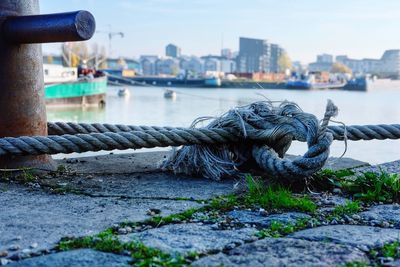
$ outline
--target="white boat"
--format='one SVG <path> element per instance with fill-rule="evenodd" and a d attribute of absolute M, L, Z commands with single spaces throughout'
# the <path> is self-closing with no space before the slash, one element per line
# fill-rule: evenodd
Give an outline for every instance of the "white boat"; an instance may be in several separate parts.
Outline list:
<path fill-rule="evenodd" d="M 177 95 L 175 91 L 168 89 L 166 90 L 165 90 L 164 94 L 164 98 L 169 99 L 176 99 Z"/>
<path fill-rule="evenodd" d="M 118 96 L 123 97 L 125 97 L 129 96 L 130 93 L 128 89 L 126 88 L 122 88 L 118 90 Z"/>

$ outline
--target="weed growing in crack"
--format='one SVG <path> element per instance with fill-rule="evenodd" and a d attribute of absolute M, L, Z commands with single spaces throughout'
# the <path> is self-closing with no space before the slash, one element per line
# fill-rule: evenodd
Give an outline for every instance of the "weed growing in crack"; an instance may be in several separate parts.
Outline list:
<path fill-rule="evenodd" d="M 379 174 L 372 172 L 367 172 L 359 175 L 355 178 L 341 181 L 341 187 L 347 192 L 348 192 L 356 199 L 367 202 L 387 202 L 400 201 L 400 175 L 396 174 L 390 174 L 383 172 Z"/>
<path fill-rule="evenodd" d="M 293 210 L 307 212 L 314 212 L 317 206 L 313 201 L 306 196 L 302 197 L 296 197 L 287 189 L 280 186 L 266 186 L 261 182 L 256 180 L 251 176 L 246 176 L 248 187 L 248 193 L 244 197 L 244 203 L 249 206 L 260 206 L 265 209 L 286 210 Z"/>
<path fill-rule="evenodd" d="M 303 229 L 307 228 L 308 223 L 308 219 L 299 219 L 294 223 L 290 223 L 284 224 L 280 222 L 276 221 L 273 221 L 269 227 L 261 230 L 256 233 L 256 236 L 261 239 L 270 237 L 274 238 L 278 238 Z"/>
<path fill-rule="evenodd" d="M 343 265 L 343 267 L 367 267 L 371 266 L 371 265 L 365 262 L 359 261 L 352 261 L 350 262 L 349 262 Z"/>
<path fill-rule="evenodd" d="M 331 218 L 340 217 L 346 215 L 352 215 L 361 211 L 360 201 L 346 201 L 346 203 L 345 204 L 336 206 L 333 210 L 330 215 Z"/>
<path fill-rule="evenodd" d="M 125 243 L 121 242 L 118 237 L 113 234 L 112 229 L 108 229 L 95 236 L 91 236 L 73 239 L 63 239 L 58 246 L 58 250 L 63 251 L 82 248 L 90 248 L 105 252 L 109 252 L 118 254 L 127 253 L 131 254 L 132 260 L 130 263 L 134 266 L 164 266 L 168 267 L 177 266 L 188 266 L 193 260 L 197 258 L 199 254 L 193 252 L 186 255 L 179 255 L 181 254 L 172 255 L 163 252 L 157 249 L 148 247 L 141 242 L 137 241 L 133 241 Z"/>

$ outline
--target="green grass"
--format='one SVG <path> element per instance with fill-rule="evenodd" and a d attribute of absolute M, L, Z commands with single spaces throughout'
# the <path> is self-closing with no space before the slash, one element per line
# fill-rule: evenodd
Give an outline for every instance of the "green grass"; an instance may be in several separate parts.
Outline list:
<path fill-rule="evenodd" d="M 385 257 L 400 258 L 400 242 L 398 241 L 392 243 L 386 244 L 382 247 L 382 255 Z"/>
<path fill-rule="evenodd" d="M 353 262 L 349 262 L 343 265 L 343 267 L 367 267 L 371 266 L 371 265 L 365 262 L 357 261 L 351 261 Z"/>
<path fill-rule="evenodd" d="M 361 211 L 361 209 L 360 202 L 356 201 L 346 201 L 346 203 L 335 207 L 331 214 L 332 217 L 340 217 L 344 215 L 352 215 Z"/>
<path fill-rule="evenodd" d="M 259 206 L 265 209 L 289 210 L 293 211 L 293 210 L 305 212 L 314 212 L 317 206 L 313 201 L 306 196 L 302 197 L 294 197 L 291 191 L 287 189 L 280 186 L 266 186 L 261 182 L 256 180 L 251 176 L 246 176 L 248 187 L 248 193 L 244 197 L 244 203 L 250 206 Z"/>
<path fill-rule="evenodd" d="M 331 190 L 336 187 L 341 187 L 340 181 L 342 181 L 344 177 L 346 177 L 351 176 L 355 174 L 353 171 L 348 169 L 338 170 L 337 171 L 329 169 L 324 169 L 313 175 L 311 181 L 310 179 L 310 184 L 313 189 L 318 190 Z"/>
<path fill-rule="evenodd" d="M 95 236 L 91 236 L 74 239 L 63 240 L 59 243 L 58 248 L 59 250 L 63 251 L 82 248 L 89 248 L 101 251 L 119 254 L 128 250 L 132 258 L 131 264 L 134 266 L 165 266 L 169 267 L 176 266 L 186 266 L 199 255 L 194 252 L 185 256 L 176 254 L 177 255 L 171 255 L 163 252 L 157 249 L 147 247 L 142 242 L 136 241 L 132 241 L 127 243 L 123 243 L 114 235 L 112 229 L 108 229 Z"/>
<path fill-rule="evenodd" d="M 341 186 L 344 190 L 352 195 L 356 199 L 366 202 L 396 202 L 400 201 L 400 175 L 396 174 L 390 174 L 383 172 L 379 174 L 371 172 L 367 172 L 361 175 L 360 175 L 353 179 L 345 180 L 341 182 Z"/>
<path fill-rule="evenodd" d="M 295 224 L 291 223 L 285 224 L 277 221 L 273 221 L 269 227 L 261 230 L 256 233 L 256 236 L 261 239 L 264 238 L 270 237 L 274 238 L 278 238 L 289 234 L 306 228 L 308 224 L 308 219 L 298 219 Z"/>

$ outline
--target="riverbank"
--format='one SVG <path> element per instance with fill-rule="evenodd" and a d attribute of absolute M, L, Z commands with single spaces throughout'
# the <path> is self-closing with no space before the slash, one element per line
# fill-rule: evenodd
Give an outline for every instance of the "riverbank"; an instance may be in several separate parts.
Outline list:
<path fill-rule="evenodd" d="M 168 152 L 100 156 L 85 158 L 60 160 L 57 172 L 39 175 L 25 171 L 16 178 L 2 174 L 0 200 L 3 204 L 0 210 L 1 229 L 0 242 L 0 263 L 17 266 L 124 266 L 130 263 L 138 264 L 146 262 L 166 266 L 218 266 L 222 263 L 228 266 L 341 266 L 356 262 L 371 264 L 381 261 L 392 264 L 397 256 L 384 256 L 384 245 L 395 242 L 400 234 L 400 208 L 399 204 L 360 201 L 357 205 L 351 204 L 349 196 L 337 189 L 317 190 L 311 194 L 298 193 L 285 196 L 288 200 L 294 198 L 299 205 L 280 206 L 279 201 L 269 208 L 247 193 L 243 193 L 237 186 L 238 181 L 233 179 L 217 182 L 205 179 L 160 172 L 156 165 Z M 366 163 L 349 159 L 330 160 L 327 168 L 336 170 L 352 168 L 360 172 L 371 168 Z M 388 170 L 400 173 L 399 164 L 397 162 L 384 165 Z M 271 195 L 283 197 L 282 193 L 275 192 Z M 365 265 L 345 265 L 350 266 L 369 266 Z"/>

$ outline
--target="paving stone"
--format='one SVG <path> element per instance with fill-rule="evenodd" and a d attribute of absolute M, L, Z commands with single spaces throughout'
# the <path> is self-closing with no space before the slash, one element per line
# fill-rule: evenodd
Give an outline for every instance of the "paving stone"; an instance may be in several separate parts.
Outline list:
<path fill-rule="evenodd" d="M 341 158 L 329 157 L 323 168 L 325 169 L 338 170 L 345 169 L 349 169 L 359 167 L 368 166 L 370 165 L 366 162 L 361 161 L 350 158 L 344 157 Z"/>
<path fill-rule="evenodd" d="M 64 195 L 50 194 L 40 191 L 31 191 L 21 186 L 7 185 L 7 191 L 0 193 L 0 245 L 0 251 L 6 250 L 12 245 L 19 245 L 22 249 L 29 248 L 32 244 L 37 243 L 37 247 L 33 251 L 52 247 L 61 237 L 70 235 L 77 236 L 95 234 L 116 223 L 127 221 L 140 221 L 150 217 L 145 213 L 151 208 L 161 209 L 162 216 L 183 211 L 187 209 L 201 206 L 197 203 L 192 201 L 184 201 L 137 199 L 105 198 L 68 194 Z"/>
<path fill-rule="evenodd" d="M 365 172 L 372 172 L 381 173 L 382 171 L 388 173 L 395 173 L 400 174 L 400 160 L 396 160 L 398 161 L 394 161 L 376 165 L 362 167 L 355 169 L 356 173 Z"/>
<path fill-rule="evenodd" d="M 334 225 L 332 226 L 325 226 L 303 230 L 289 235 L 289 237 L 295 238 L 299 238 L 314 241 L 322 241 L 338 243 L 350 245 L 358 247 L 370 247 L 370 248 L 382 246 L 384 243 L 396 241 L 400 238 L 400 230 L 366 226 L 346 225 Z"/>
<path fill-rule="evenodd" d="M 74 172 L 78 173 L 78 175 L 63 177 L 58 177 L 47 179 L 42 179 L 40 183 L 55 187 L 62 184 L 69 188 L 95 196 L 119 196 L 135 198 L 192 198 L 198 200 L 208 199 L 220 195 L 224 195 L 234 192 L 235 179 L 226 179 L 217 182 L 200 177 L 192 177 L 185 175 L 174 175 L 169 172 L 162 172 L 158 167 L 158 163 L 170 152 L 148 152 L 144 153 L 109 155 L 63 160 L 58 162 Z"/>
<path fill-rule="evenodd" d="M 359 213 L 359 214 L 363 219 L 368 220 L 377 220 L 381 222 L 383 221 L 387 221 L 393 224 L 397 227 L 400 227 L 400 205 L 396 204 L 389 204 L 387 205 L 380 205 L 372 207 L 367 211 Z"/>
<path fill-rule="evenodd" d="M 82 249 L 78 250 L 64 252 L 31 258 L 17 262 L 12 263 L 6 266 L 13 267 L 55 267 L 53 266 L 62 267 L 78 266 L 81 267 L 101 267 L 105 266 L 110 267 L 122 267 L 129 266 L 130 257 L 124 256 L 87 249 Z"/>
<path fill-rule="evenodd" d="M 255 229 L 251 228 L 245 228 L 234 230 L 213 230 L 212 225 L 204 225 L 193 223 L 187 224 L 176 224 L 168 225 L 155 229 L 148 230 L 143 232 L 120 237 L 121 241 L 126 242 L 134 240 L 139 240 L 149 247 L 154 247 L 169 253 L 175 253 L 173 252 L 184 253 L 193 251 L 202 252 L 219 251 L 225 248 L 225 246 L 235 244 L 243 244 L 245 240 L 250 240 L 254 237 Z"/>
<path fill-rule="evenodd" d="M 263 216 L 258 212 L 249 211 L 241 210 L 235 210 L 228 213 L 230 217 L 236 219 L 242 223 L 247 224 L 254 224 L 261 227 L 270 227 L 271 223 L 275 221 L 280 222 L 284 224 L 291 223 L 295 223 L 299 219 L 310 219 L 311 217 L 310 215 L 303 213 L 295 212 L 291 212 L 279 214 L 274 214 Z"/>
<path fill-rule="evenodd" d="M 359 250 L 349 246 L 330 243 L 318 242 L 287 238 L 276 238 L 278 239 L 267 238 L 235 248 L 227 252 L 205 257 L 194 262 L 192 266 L 249 266 L 254 267 L 263 266 L 276 267 L 305 266 L 310 267 L 337 266 L 341 266 L 347 262 L 354 261 L 358 261 L 369 262 L 365 254 Z"/>

